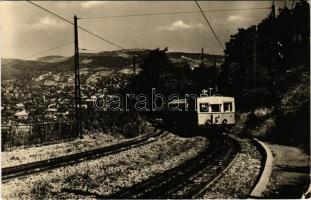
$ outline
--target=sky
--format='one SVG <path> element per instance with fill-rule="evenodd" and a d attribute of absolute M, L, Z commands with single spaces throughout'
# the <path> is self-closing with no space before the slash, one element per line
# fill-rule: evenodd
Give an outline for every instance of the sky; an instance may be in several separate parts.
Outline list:
<path fill-rule="evenodd" d="M 91 18 L 89 19 L 79 19 L 77 24 L 117 44 L 126 49 L 140 48 L 151 49 L 168 47 L 169 51 L 190 52 L 201 52 L 201 47 L 206 52 L 223 52 L 221 48 L 200 12 L 183 14 L 157 15 L 138 17 L 95 18 L 91 19 L 93 17 L 124 15 L 132 15 L 146 13 L 159 13 L 190 11 L 200 11 L 194 1 L 53 1 L 35 1 L 35 3 L 56 13 L 73 22 L 74 14 L 81 18 Z M 39 53 L 74 41 L 73 26 L 25 1 L 1 1 L 0 6 L 0 32 L 1 58 L 35 59 L 42 56 L 53 55 L 71 56 L 74 52 L 73 43 L 58 49 L 38 55 Z M 270 14 L 271 9 L 260 9 L 256 10 L 244 10 L 209 12 L 205 13 L 208 19 L 223 45 L 229 41 L 231 35 L 237 32 L 238 28 L 245 28 L 258 23 Z M 203 10 L 235 9 L 242 8 L 266 8 L 271 7 L 273 1 L 198 1 Z M 117 48 L 79 29 L 79 48 L 86 49 L 90 52 L 119 50 Z M 284 2 L 276 1 L 276 7 L 283 6 Z"/>

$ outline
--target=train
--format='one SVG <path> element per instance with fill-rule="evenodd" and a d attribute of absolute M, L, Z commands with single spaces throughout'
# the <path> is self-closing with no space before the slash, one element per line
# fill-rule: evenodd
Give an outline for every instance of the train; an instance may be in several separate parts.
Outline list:
<path fill-rule="evenodd" d="M 168 102 L 168 108 L 163 118 L 164 123 L 171 126 L 175 126 L 183 128 L 215 128 L 226 129 L 232 127 L 235 123 L 235 101 L 234 97 L 223 96 L 218 94 L 213 95 L 209 94 L 204 89 L 199 97 L 193 98 L 182 99 L 178 99 Z"/>

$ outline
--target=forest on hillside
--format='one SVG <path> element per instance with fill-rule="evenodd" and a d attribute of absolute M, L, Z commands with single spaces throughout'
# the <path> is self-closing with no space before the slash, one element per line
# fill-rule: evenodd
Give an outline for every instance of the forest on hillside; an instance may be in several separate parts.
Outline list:
<path fill-rule="evenodd" d="M 239 29 L 237 34 L 231 36 L 231 40 L 226 45 L 226 59 L 222 67 L 220 76 L 222 88 L 225 94 L 236 96 L 238 107 L 243 110 L 251 110 L 260 107 L 268 107 L 273 109 L 271 118 L 275 124 L 275 128 L 270 135 L 277 140 L 297 141 L 298 144 L 302 144 L 309 148 L 310 132 L 310 43 L 309 39 L 310 27 L 310 7 L 307 1 L 301 0 L 296 3 L 294 7 L 290 9 L 286 5 L 280 9 L 277 17 L 273 6 L 271 14 L 260 23 L 245 29 Z"/>
<path fill-rule="evenodd" d="M 296 85 L 303 75 L 309 75 L 309 60 L 310 52 L 309 31 L 310 27 L 309 14 L 309 4 L 305 1 L 298 1 L 293 9 L 290 9 L 286 6 L 280 9 L 278 16 L 273 9 L 271 14 L 260 23 L 245 29 L 238 29 L 238 32 L 232 36 L 225 49 L 226 58 L 225 62 L 222 66 L 221 75 L 220 74 L 222 88 L 225 93 L 236 96 L 240 103 L 240 108 L 264 105 L 272 105 L 279 104 L 283 94 Z"/>

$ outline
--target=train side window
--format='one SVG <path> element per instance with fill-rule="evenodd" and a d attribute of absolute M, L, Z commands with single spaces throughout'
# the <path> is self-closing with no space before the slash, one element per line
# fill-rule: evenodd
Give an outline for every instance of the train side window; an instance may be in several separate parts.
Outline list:
<path fill-rule="evenodd" d="M 232 103 L 230 102 L 226 102 L 228 103 L 224 103 L 224 112 L 231 112 L 232 110 Z"/>
<path fill-rule="evenodd" d="M 221 104 L 211 104 L 211 112 L 221 112 Z"/>
<path fill-rule="evenodd" d="M 207 103 L 200 103 L 200 112 L 209 112 L 209 104 Z"/>

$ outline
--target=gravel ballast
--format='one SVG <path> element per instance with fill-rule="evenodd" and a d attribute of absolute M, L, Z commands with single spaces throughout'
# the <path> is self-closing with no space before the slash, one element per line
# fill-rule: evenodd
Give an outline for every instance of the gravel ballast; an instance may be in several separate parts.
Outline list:
<path fill-rule="evenodd" d="M 260 153 L 254 145 L 251 140 L 244 138 L 239 138 L 235 137 L 235 139 L 239 141 L 241 145 L 241 150 L 234 161 L 231 166 L 224 175 L 219 178 L 213 185 L 209 187 L 203 196 L 204 199 L 217 199 L 248 198 L 257 181 L 258 175 L 260 175 L 261 165 L 261 160 L 262 158 Z"/>
<path fill-rule="evenodd" d="M 38 174 L 28 176 L 21 180 L 15 179 L 2 185 L 2 199 L 49 198 L 83 198 L 89 196 L 104 195 L 108 195 L 118 191 L 122 188 L 129 187 L 133 185 L 181 164 L 187 160 L 195 156 L 205 149 L 209 144 L 206 138 L 202 137 L 186 138 L 179 137 L 172 134 L 168 134 L 154 142 L 138 147 L 127 150 L 114 155 L 110 155 L 102 158 L 69 166 L 63 167 Z"/>

